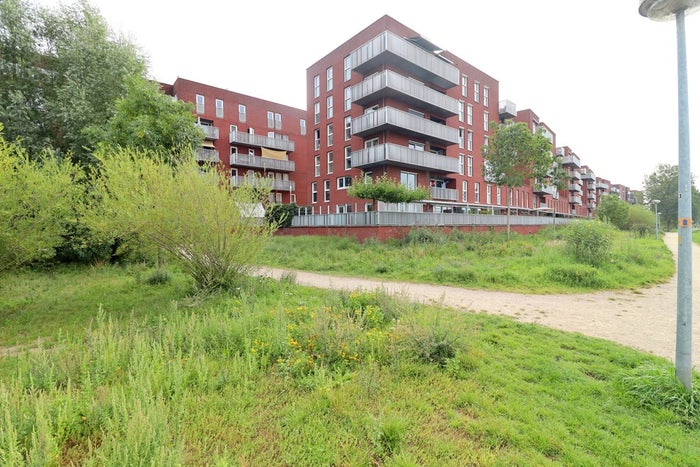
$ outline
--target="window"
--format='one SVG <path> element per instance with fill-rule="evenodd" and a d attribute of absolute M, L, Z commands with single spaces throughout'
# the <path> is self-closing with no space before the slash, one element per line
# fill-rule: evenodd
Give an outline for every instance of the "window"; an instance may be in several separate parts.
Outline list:
<path fill-rule="evenodd" d="M 464 175 L 464 170 L 465 158 L 464 154 L 459 154 L 459 158 L 458 167 L 459 167 L 458 171 L 459 175 Z"/>
<path fill-rule="evenodd" d="M 333 88 L 333 69 L 334 68 L 330 67 L 326 69 L 327 91 L 331 91 Z"/>
<path fill-rule="evenodd" d="M 224 116 L 224 104 L 223 100 L 219 99 L 216 99 L 215 103 L 216 107 L 216 117 L 219 118 L 223 118 Z"/>
<path fill-rule="evenodd" d="M 321 162 L 320 155 L 316 155 L 315 157 L 314 155 L 314 176 L 318 177 L 321 173 Z"/>
<path fill-rule="evenodd" d="M 321 145 L 320 140 L 320 129 L 315 129 L 314 132 L 314 150 L 319 150 Z"/>
<path fill-rule="evenodd" d="M 300 119 L 300 131 L 301 135 L 306 135 L 307 133 L 306 120 L 304 119 Z"/>
<path fill-rule="evenodd" d="M 477 182 L 475 182 L 474 185 L 474 201 L 475 203 L 479 203 L 480 201 L 480 184 Z"/>
<path fill-rule="evenodd" d="M 347 55 L 344 59 L 344 81 L 349 81 L 351 78 L 351 68 L 352 66 L 351 61 L 351 57 Z"/>
<path fill-rule="evenodd" d="M 463 149 L 464 147 L 464 128 L 459 128 L 458 131 L 458 144 L 459 148 Z"/>
<path fill-rule="evenodd" d="M 368 148 L 374 147 L 379 145 L 379 139 L 377 138 L 372 138 L 374 139 L 366 140 L 363 147 Z"/>
<path fill-rule="evenodd" d="M 316 74 L 313 78 L 313 94 L 314 98 L 318 98 L 320 95 L 320 76 Z"/>
<path fill-rule="evenodd" d="M 276 194 L 275 192 L 275 202 L 279 204 L 283 203 L 282 202 L 282 193 L 277 192 Z"/>
<path fill-rule="evenodd" d="M 351 154 L 352 154 L 351 150 L 351 146 L 346 146 L 344 149 L 344 164 L 345 170 L 350 170 L 352 167 Z"/>
<path fill-rule="evenodd" d="M 492 204 L 492 187 L 490 184 L 486 186 L 486 203 L 488 204 Z"/>
<path fill-rule="evenodd" d="M 474 101 L 479 102 L 480 98 L 480 83 L 478 82 L 474 82 Z"/>
<path fill-rule="evenodd" d="M 333 124 L 328 124 L 327 127 L 327 147 L 332 147 L 333 145 L 334 138 L 333 137 Z"/>
<path fill-rule="evenodd" d="M 412 149 L 422 151 L 426 150 L 425 149 L 425 144 L 420 142 L 412 141 L 409 140 L 408 145 L 409 148 Z"/>
<path fill-rule="evenodd" d="M 352 126 L 352 120 L 351 116 L 347 116 L 344 120 L 344 137 L 345 141 L 349 141 L 351 138 L 352 130 L 351 132 Z"/>
<path fill-rule="evenodd" d="M 339 177 L 337 180 L 337 188 L 340 189 L 346 189 L 352 185 L 352 177 L 348 176 L 343 176 L 345 177 Z"/>
<path fill-rule="evenodd" d="M 472 104 L 468 104 L 467 109 L 467 123 L 468 125 L 472 125 L 473 123 L 473 106 Z"/>
<path fill-rule="evenodd" d="M 467 97 L 468 97 L 468 78 L 466 75 L 462 75 L 461 80 L 461 92 L 462 96 Z"/>
<path fill-rule="evenodd" d="M 333 153 L 334 152 L 330 151 L 327 154 L 327 174 L 332 174 L 334 169 Z"/>
<path fill-rule="evenodd" d="M 333 97 L 332 95 L 327 97 L 327 118 L 329 119 L 333 117 Z"/>
<path fill-rule="evenodd" d="M 282 115 L 279 113 L 275 113 L 275 129 L 280 130 L 282 129 Z"/>
<path fill-rule="evenodd" d="M 352 92 L 350 87 L 346 87 L 344 90 L 344 111 L 350 111 L 351 109 L 352 96 Z"/>
<path fill-rule="evenodd" d="M 489 136 L 484 136 L 484 144 L 485 146 L 489 146 Z"/>
<path fill-rule="evenodd" d="M 239 104 L 238 108 L 239 116 L 239 121 L 242 122 L 246 122 L 246 106 L 242 104 Z"/>
<path fill-rule="evenodd" d="M 268 128 L 274 128 L 274 112 L 270 111 L 267 111 L 267 124 Z"/>
<path fill-rule="evenodd" d="M 291 195 L 290 193 L 290 203 L 295 204 L 296 202 L 296 194 L 292 193 Z"/>
<path fill-rule="evenodd" d="M 314 124 L 319 124 L 320 122 L 320 104 L 321 103 L 317 102 L 315 103 L 314 104 Z"/>
<path fill-rule="evenodd" d="M 486 106 L 490 105 L 489 104 L 489 88 L 485 86 L 483 88 L 483 104 Z"/>
<path fill-rule="evenodd" d="M 501 205 L 502 191 L 501 187 L 497 185 L 496 190 L 496 203 L 497 205 Z"/>
<path fill-rule="evenodd" d="M 311 185 L 311 201 L 312 203 L 316 203 L 318 202 L 317 183 L 318 182 L 312 182 Z"/>
<path fill-rule="evenodd" d="M 324 200 L 325 202 L 329 202 L 331 200 L 330 181 L 331 180 L 324 180 Z"/>
<path fill-rule="evenodd" d="M 231 146 L 230 149 L 230 155 L 234 155 L 233 156 L 237 155 L 238 151 L 238 147 L 235 146 Z"/>
<path fill-rule="evenodd" d="M 400 175 L 400 182 L 405 186 L 410 189 L 415 189 L 417 186 L 417 174 L 410 172 L 404 172 L 402 171 Z"/>
<path fill-rule="evenodd" d="M 465 180 L 463 180 L 462 183 L 462 202 L 468 202 L 468 182 Z"/>
<path fill-rule="evenodd" d="M 489 114 L 488 112 L 484 112 L 483 121 L 483 127 L 484 131 L 488 131 L 489 129 Z"/>
<path fill-rule="evenodd" d="M 336 208 L 336 213 L 340 213 L 338 214 L 345 213 L 349 213 L 353 212 L 352 209 L 352 205 L 348 204 L 344 204 L 346 205 L 338 205 Z"/>
<path fill-rule="evenodd" d="M 465 114 L 465 106 L 463 101 L 459 101 L 458 104 L 459 104 L 458 113 L 458 119 L 460 122 L 464 122 Z"/>
<path fill-rule="evenodd" d="M 196 97 L 196 113 L 203 114 L 205 111 L 205 98 L 203 95 L 197 94 Z"/>
<path fill-rule="evenodd" d="M 473 131 L 471 130 L 470 129 L 467 133 L 467 148 L 469 151 L 473 150 Z"/>
<path fill-rule="evenodd" d="M 467 170 L 467 175 L 470 177 L 474 176 L 473 175 L 473 158 L 472 156 L 468 156 L 467 163 L 468 161 Z"/>

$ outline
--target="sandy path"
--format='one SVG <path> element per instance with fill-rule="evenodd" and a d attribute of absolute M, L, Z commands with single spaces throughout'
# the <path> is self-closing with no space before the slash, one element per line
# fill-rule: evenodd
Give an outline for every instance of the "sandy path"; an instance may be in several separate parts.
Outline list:
<path fill-rule="evenodd" d="M 413 300 L 425 303 L 438 303 L 455 308 L 511 316 L 522 322 L 536 323 L 554 328 L 609 340 L 663 357 L 673 361 L 675 357 L 676 310 L 676 275 L 668 283 L 634 291 L 601 292 L 571 295 L 534 295 L 478 290 L 468 290 L 455 287 L 420 284 L 411 284 L 371 279 L 354 278 L 292 270 L 297 284 L 325 288 L 353 290 L 375 290 L 380 289 L 392 294 L 402 294 Z M 696 369 L 700 359 L 700 324 L 698 294 L 693 293 L 693 362 Z M 700 285 L 700 246 L 693 245 L 693 291 Z M 663 239 L 677 258 L 677 234 L 669 233 Z M 269 269 L 263 272 L 277 278 L 288 271 L 280 269 Z"/>

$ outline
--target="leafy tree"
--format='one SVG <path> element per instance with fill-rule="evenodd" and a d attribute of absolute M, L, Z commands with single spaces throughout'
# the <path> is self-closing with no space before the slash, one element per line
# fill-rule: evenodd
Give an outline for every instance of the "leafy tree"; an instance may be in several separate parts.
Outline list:
<path fill-rule="evenodd" d="M 658 164 L 656 169 L 652 174 L 645 176 L 644 187 L 644 195 L 646 203 L 652 200 L 659 200 L 657 209 L 660 213 L 660 221 L 666 225 L 666 230 L 676 227 L 678 216 L 678 165 Z M 692 212 L 693 220 L 697 218 L 700 201 L 700 193 L 695 186 L 694 181 L 691 187 L 692 205 Z"/>
<path fill-rule="evenodd" d="M 108 123 L 100 139 L 104 144 L 114 147 L 128 147 L 151 154 L 157 154 L 163 157 L 169 157 L 174 154 L 189 154 L 205 139 L 202 130 L 196 126 L 192 114 L 192 104 L 173 100 L 162 92 L 157 83 L 136 76 L 128 79 L 125 96 L 117 100 L 115 114 Z M 99 127 L 93 130 L 99 132 Z"/>
<path fill-rule="evenodd" d="M 630 205 L 623 201 L 616 195 L 606 195 L 601 197 L 600 202 L 596 210 L 596 216 L 600 219 L 608 222 L 621 230 L 626 230 L 628 225 L 629 209 Z"/>
<path fill-rule="evenodd" d="M 105 238 L 131 239 L 141 246 L 158 248 L 192 277 L 198 291 L 206 292 L 216 289 L 232 289 L 255 265 L 256 257 L 276 227 L 252 215 L 259 202 L 260 191 L 265 187 L 265 183 L 250 184 L 233 189 L 225 173 L 215 168 L 204 170 L 197 165 L 193 157 L 174 158 L 182 161 L 174 166 L 156 155 L 144 154 L 133 149 L 116 149 L 99 152 L 100 168 L 91 172 L 91 197 L 81 210 L 89 227 Z"/>
<path fill-rule="evenodd" d="M 489 144 L 482 147 L 482 153 L 485 162 L 483 168 L 484 178 L 498 185 L 506 187 L 508 191 L 507 202 L 507 238 L 510 239 L 510 211 L 513 187 L 523 186 L 528 180 L 545 180 L 552 169 L 555 161 L 551 151 L 551 143 L 544 135 L 542 129 L 538 129 L 535 133 L 531 132 L 525 123 L 508 121 L 502 124 L 491 122 L 492 135 L 489 140 Z"/>
<path fill-rule="evenodd" d="M 430 191 L 425 187 L 410 188 L 397 180 L 390 178 L 385 174 L 373 179 L 363 175 L 354 179 L 352 184 L 348 190 L 348 195 L 362 199 L 370 199 L 373 203 L 373 210 L 377 201 L 389 203 L 407 203 L 430 198 Z"/>
<path fill-rule="evenodd" d="M 26 150 L 19 145 L 7 143 L 0 134 L 0 271 L 52 258 L 56 249 L 62 242 L 70 221 L 74 214 L 73 206 L 80 199 L 82 191 L 77 181 L 82 172 L 68 160 L 60 161 L 49 153 L 44 153 L 41 161 L 30 159 Z"/>
<path fill-rule="evenodd" d="M 83 1 L 54 10 L 36 6 L 20 0 L 1 0 L 0 6 L 0 121 L 5 124 L 7 139 L 12 140 L 20 138 L 32 157 L 38 156 L 44 148 L 51 147 L 59 154 L 71 154 L 79 163 L 88 164 L 92 161 L 91 152 L 97 142 L 86 128 L 107 123 L 115 112 L 115 101 L 126 93 L 126 80 L 132 76 L 145 76 L 146 63 L 136 48 L 122 37 L 115 36 L 97 10 Z"/>
<path fill-rule="evenodd" d="M 653 211 L 642 205 L 638 204 L 634 204 L 629 206 L 628 220 L 627 225 L 627 230 L 634 232 L 640 236 L 645 236 L 653 234 L 656 230 L 655 215 Z"/>

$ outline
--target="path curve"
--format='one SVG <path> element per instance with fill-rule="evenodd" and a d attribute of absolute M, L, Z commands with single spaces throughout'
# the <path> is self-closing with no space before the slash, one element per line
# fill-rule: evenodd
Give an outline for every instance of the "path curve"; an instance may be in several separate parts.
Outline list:
<path fill-rule="evenodd" d="M 675 356 L 677 294 L 675 274 L 667 283 L 635 290 L 608 291 L 580 294 L 533 295 L 496 291 L 463 289 L 458 287 L 408 283 L 340 276 L 302 271 L 264 268 L 261 273 L 277 278 L 292 273 L 298 285 L 345 290 L 382 290 L 390 294 L 400 294 L 412 300 L 427 304 L 435 303 L 467 311 L 481 311 L 492 314 L 509 316 L 526 323 L 535 323 L 557 329 L 609 340 L 666 358 L 673 361 Z M 700 318 L 695 317 L 693 325 L 693 344 L 692 360 L 696 368 L 700 360 Z M 700 285 L 700 246 L 693 244 L 693 291 Z M 678 236 L 674 233 L 668 233 L 663 236 L 665 242 L 677 260 Z M 699 294 L 693 293 L 693 310 L 700 310 Z"/>

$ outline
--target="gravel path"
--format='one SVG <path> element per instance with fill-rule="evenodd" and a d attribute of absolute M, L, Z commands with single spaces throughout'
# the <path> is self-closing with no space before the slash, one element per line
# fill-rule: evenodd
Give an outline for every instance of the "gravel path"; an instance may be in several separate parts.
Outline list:
<path fill-rule="evenodd" d="M 666 284 L 630 291 L 610 291 L 570 295 L 536 295 L 491 291 L 462 289 L 456 287 L 406 283 L 338 276 L 300 271 L 291 271 L 280 269 L 266 269 L 261 272 L 277 278 L 286 273 L 294 273 L 297 284 L 325 288 L 352 290 L 383 290 L 391 294 L 400 294 L 422 303 L 437 303 L 463 310 L 479 311 L 512 317 L 522 322 L 535 323 L 558 329 L 609 340 L 663 357 L 673 361 L 675 356 L 676 312 L 676 276 Z M 693 362 L 696 368 L 700 359 L 700 318 L 695 316 L 693 327 Z M 693 291 L 700 285 L 700 246 L 693 245 Z M 666 233 L 664 240 L 676 259 L 678 238 L 675 233 Z M 700 306 L 698 294 L 693 293 L 693 311 L 696 316 Z"/>

